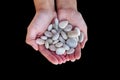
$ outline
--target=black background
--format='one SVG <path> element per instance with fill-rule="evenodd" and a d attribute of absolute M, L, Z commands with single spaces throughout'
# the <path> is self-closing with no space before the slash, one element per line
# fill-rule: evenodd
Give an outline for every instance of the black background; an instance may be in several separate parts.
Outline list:
<path fill-rule="evenodd" d="M 4 21 L 5 21 L 4 26 L 8 26 L 6 27 L 8 28 L 4 27 L 4 29 L 2 30 L 6 31 L 6 36 L 3 36 L 3 40 L 7 42 L 7 44 L 3 46 L 4 54 L 5 58 L 2 59 L 3 64 L 7 64 L 9 66 L 19 67 L 23 67 L 30 66 L 28 67 L 35 66 L 39 67 L 39 69 L 52 72 L 66 72 L 71 71 L 78 72 L 82 70 L 83 65 L 85 66 L 98 65 L 104 63 L 108 64 L 108 61 L 104 61 L 105 56 L 104 58 L 102 55 L 105 55 L 105 49 L 106 49 L 104 45 L 101 50 L 101 48 L 103 40 L 100 40 L 102 42 L 99 42 L 100 36 L 101 38 L 101 34 L 97 34 L 102 30 L 102 32 L 104 32 L 103 25 L 105 23 L 103 19 L 101 22 L 101 20 L 103 17 L 100 16 L 103 15 L 107 17 L 106 15 L 99 6 L 99 5 L 103 6 L 104 5 L 99 4 L 103 2 L 96 1 L 78 0 L 78 11 L 80 11 L 88 27 L 88 42 L 87 42 L 85 47 L 82 51 L 82 55 L 81 59 L 74 62 L 68 62 L 64 64 L 55 66 L 46 60 L 40 53 L 33 50 L 31 46 L 27 45 L 25 42 L 26 35 L 28 26 L 35 14 L 35 10 L 33 0 L 14 0 L 16 1 L 11 1 L 5 2 L 7 6 L 8 7 L 2 6 L 4 8 L 3 11 L 6 18 L 1 19 Z M 106 9 L 105 7 L 104 10 Z M 33 69 L 35 69 L 34 67 Z M 86 69 L 88 69 L 87 67 Z"/>

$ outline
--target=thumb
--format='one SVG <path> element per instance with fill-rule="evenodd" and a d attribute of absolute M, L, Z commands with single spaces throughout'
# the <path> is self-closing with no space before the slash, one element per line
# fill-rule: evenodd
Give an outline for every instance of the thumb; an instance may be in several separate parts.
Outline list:
<path fill-rule="evenodd" d="M 26 43 L 33 47 L 37 52 L 38 49 L 38 45 L 36 43 L 36 35 L 37 35 L 35 31 L 31 32 L 28 31 L 26 38 Z M 33 32 L 34 32 L 34 33 L 33 34 Z"/>

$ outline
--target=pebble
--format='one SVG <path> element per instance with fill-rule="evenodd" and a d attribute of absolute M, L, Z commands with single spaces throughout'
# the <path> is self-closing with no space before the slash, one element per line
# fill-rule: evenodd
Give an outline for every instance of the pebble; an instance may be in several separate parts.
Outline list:
<path fill-rule="evenodd" d="M 62 47 L 63 45 L 63 43 L 61 42 L 59 42 L 54 45 L 57 47 Z"/>
<path fill-rule="evenodd" d="M 50 45 L 49 48 L 51 51 L 56 51 L 56 49 L 55 45 Z"/>
<path fill-rule="evenodd" d="M 54 43 L 53 42 L 53 41 L 54 40 L 50 39 L 45 40 L 50 44 Z"/>
<path fill-rule="evenodd" d="M 51 31 L 52 29 L 52 25 L 51 23 L 48 27 L 48 31 Z"/>
<path fill-rule="evenodd" d="M 64 44 L 63 47 L 65 50 L 69 50 L 70 48 L 68 45 Z"/>
<path fill-rule="evenodd" d="M 69 38 L 74 38 L 79 36 L 79 33 L 76 31 L 69 31 L 67 34 Z"/>
<path fill-rule="evenodd" d="M 59 42 L 59 40 L 56 40 L 52 43 L 55 44 Z"/>
<path fill-rule="evenodd" d="M 45 46 L 48 50 L 49 46 L 49 44 L 46 40 L 45 42 Z"/>
<path fill-rule="evenodd" d="M 64 37 L 62 38 L 66 40 L 68 37 L 64 31 L 61 31 L 61 36 Z"/>
<path fill-rule="evenodd" d="M 58 32 L 54 29 L 53 29 L 50 31 L 54 34 L 56 34 Z"/>
<path fill-rule="evenodd" d="M 68 21 L 62 21 L 59 23 L 59 27 L 62 29 L 63 29 L 68 25 Z"/>
<path fill-rule="evenodd" d="M 79 37 L 80 35 L 80 31 L 78 27 L 75 27 L 74 31 L 76 31 L 78 35 Z"/>
<path fill-rule="evenodd" d="M 55 24 L 58 25 L 59 25 L 59 23 L 58 18 L 55 18 Z"/>
<path fill-rule="evenodd" d="M 53 28 L 57 30 L 58 30 L 58 25 L 54 24 L 53 23 Z"/>
<path fill-rule="evenodd" d="M 38 38 L 37 40 L 36 38 L 36 44 L 41 45 L 45 44 L 45 41 L 42 39 Z"/>
<path fill-rule="evenodd" d="M 47 40 L 47 36 L 41 36 L 41 39 L 46 40 Z"/>
<path fill-rule="evenodd" d="M 56 54 L 59 55 L 63 55 L 65 53 L 65 49 L 61 47 L 62 48 L 57 48 L 56 50 Z"/>
<path fill-rule="evenodd" d="M 77 47 L 77 43 L 78 44 L 76 39 L 72 38 L 69 38 L 66 42 L 66 43 L 69 47 L 73 48 Z"/>
<path fill-rule="evenodd" d="M 75 49 L 73 48 L 70 49 L 66 51 L 68 52 L 65 53 L 69 54 L 73 54 L 75 51 Z"/>
<path fill-rule="evenodd" d="M 59 36 L 59 33 L 57 33 L 53 35 L 52 40 L 58 40 Z"/>
<path fill-rule="evenodd" d="M 59 37 L 59 41 L 62 41 L 60 42 L 65 43 L 65 41 L 61 35 Z"/>
<path fill-rule="evenodd" d="M 49 31 L 45 31 L 44 35 L 48 37 L 52 37 L 54 35 Z"/>
<path fill-rule="evenodd" d="M 84 38 L 84 33 L 82 31 L 79 37 L 79 41 L 80 43 L 83 42 Z"/>
<path fill-rule="evenodd" d="M 72 25 L 68 24 L 64 29 L 65 32 L 71 31 L 72 29 Z"/>

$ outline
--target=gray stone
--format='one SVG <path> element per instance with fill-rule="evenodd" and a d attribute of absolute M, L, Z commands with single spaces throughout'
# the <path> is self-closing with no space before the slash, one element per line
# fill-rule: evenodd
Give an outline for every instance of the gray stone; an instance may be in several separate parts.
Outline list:
<path fill-rule="evenodd" d="M 65 49 L 61 47 L 62 48 L 57 48 L 56 50 L 56 54 L 59 55 L 63 55 L 65 53 Z"/>
<path fill-rule="evenodd" d="M 37 40 L 36 38 L 36 44 L 41 45 L 45 44 L 45 41 L 42 39 L 38 38 Z"/>
<path fill-rule="evenodd" d="M 47 31 L 45 31 L 44 35 L 48 37 L 52 37 L 53 35 L 51 32 Z"/>
<path fill-rule="evenodd" d="M 59 27 L 62 29 L 63 29 L 68 25 L 68 21 L 62 21 L 59 23 Z"/>
<path fill-rule="evenodd" d="M 77 47 L 77 43 L 78 44 L 76 39 L 72 38 L 69 38 L 66 42 L 66 43 L 69 47 L 73 48 Z"/>

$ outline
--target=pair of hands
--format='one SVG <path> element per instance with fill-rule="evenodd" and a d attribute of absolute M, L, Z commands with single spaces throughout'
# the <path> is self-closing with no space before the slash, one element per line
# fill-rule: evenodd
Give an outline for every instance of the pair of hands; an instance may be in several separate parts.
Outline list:
<path fill-rule="evenodd" d="M 26 42 L 28 44 L 32 46 L 35 50 L 39 50 L 44 57 L 49 61 L 52 63 L 58 65 L 56 64 L 61 64 L 66 62 L 67 61 L 74 61 L 80 59 L 81 55 L 81 48 L 84 48 L 85 44 L 87 40 L 87 27 L 83 18 L 82 19 L 82 15 L 77 11 L 75 10 L 63 9 L 65 10 L 61 9 L 63 10 L 58 10 L 58 12 L 57 13 L 53 11 L 45 10 L 40 10 L 38 13 L 37 11 L 32 21 L 28 27 L 27 31 Z M 54 53 L 53 53 L 45 48 L 44 45 L 42 45 L 38 46 L 36 43 L 36 37 L 42 35 L 46 30 L 48 26 L 57 16 L 59 20 L 59 21 L 64 20 L 68 20 L 69 22 L 70 23 L 75 26 L 79 27 L 82 32 L 83 32 L 85 36 L 83 41 L 80 45 L 79 43 L 76 49 L 74 54 L 66 55 L 57 55 Z"/>

